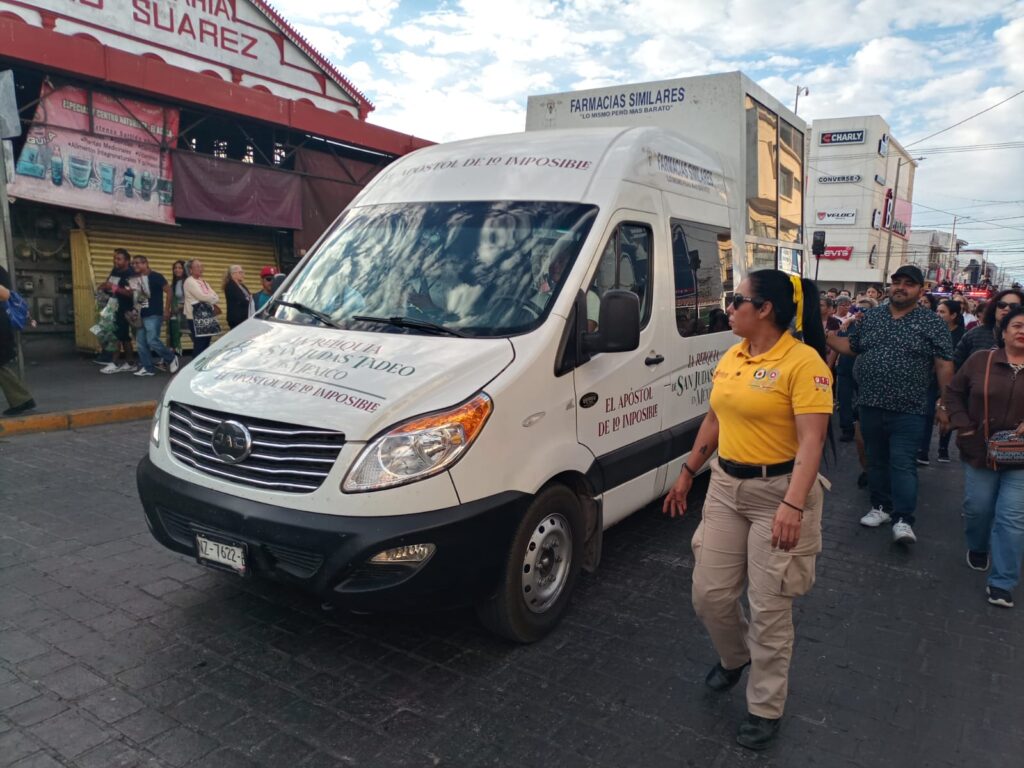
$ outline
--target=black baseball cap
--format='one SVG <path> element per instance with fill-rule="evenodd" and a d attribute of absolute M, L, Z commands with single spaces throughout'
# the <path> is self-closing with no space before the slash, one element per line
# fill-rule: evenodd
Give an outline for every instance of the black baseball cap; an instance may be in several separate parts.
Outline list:
<path fill-rule="evenodd" d="M 919 285 L 924 285 L 924 275 L 918 267 L 911 265 L 903 265 L 896 270 L 891 276 L 891 280 L 901 277 L 909 279 Z"/>

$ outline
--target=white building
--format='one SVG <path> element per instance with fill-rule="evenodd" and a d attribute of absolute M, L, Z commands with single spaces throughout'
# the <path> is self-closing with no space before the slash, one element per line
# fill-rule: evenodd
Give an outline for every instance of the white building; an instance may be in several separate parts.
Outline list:
<path fill-rule="evenodd" d="M 908 247 L 906 261 L 920 267 L 928 280 L 936 283 L 946 280 L 956 281 L 960 266 L 958 257 L 962 249 L 968 245 L 967 241 L 958 237 L 954 243 L 952 232 L 940 230 L 927 229 L 912 231 Z"/>
<path fill-rule="evenodd" d="M 911 221 L 911 205 L 916 162 L 890 134 L 889 126 L 881 116 L 867 116 L 814 120 L 810 134 L 807 169 L 808 183 L 805 214 L 808 243 L 817 229 L 825 232 L 826 252 L 819 260 L 810 255 L 805 274 L 817 278 L 822 288 L 835 287 L 858 291 L 870 284 L 886 283 L 890 274 L 906 260 Z"/>

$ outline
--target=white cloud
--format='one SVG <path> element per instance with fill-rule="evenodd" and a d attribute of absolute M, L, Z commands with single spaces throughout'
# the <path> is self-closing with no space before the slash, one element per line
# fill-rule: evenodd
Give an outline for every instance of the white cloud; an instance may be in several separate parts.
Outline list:
<path fill-rule="evenodd" d="M 300 24 L 295 26 L 296 30 L 320 53 L 335 62 L 339 62 L 343 60 L 350 46 L 357 41 L 353 38 L 345 35 L 335 30 L 319 26 Z"/>
<path fill-rule="evenodd" d="M 332 27 L 347 24 L 375 34 L 389 25 L 399 4 L 398 0 L 375 0 L 371 3 L 364 0 L 275 0 L 273 5 L 280 14 L 291 22 L 301 21 L 327 27 Z"/>
<path fill-rule="evenodd" d="M 999 46 L 999 53 L 1000 61 L 1006 69 L 1009 81 L 1024 86 L 1024 14 L 1000 29 L 996 31 L 995 38 Z"/>

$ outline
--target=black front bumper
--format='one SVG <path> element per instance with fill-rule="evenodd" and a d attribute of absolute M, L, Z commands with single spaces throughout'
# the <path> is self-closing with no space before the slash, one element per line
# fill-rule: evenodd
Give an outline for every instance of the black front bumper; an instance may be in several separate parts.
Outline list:
<path fill-rule="evenodd" d="M 512 538 L 530 498 L 526 494 L 507 492 L 466 504 L 431 512 L 374 517 L 359 517 L 312 513 L 248 500 L 186 482 L 154 466 L 147 456 L 137 466 L 137 485 L 152 532 L 158 542 L 175 551 L 195 556 L 195 534 L 246 544 L 250 572 L 299 586 L 352 607 L 370 610 L 401 610 L 462 604 L 477 600 L 493 592 L 505 563 Z M 433 543 L 437 551 L 421 566 L 370 564 L 369 559 L 383 549 L 421 543 Z"/>

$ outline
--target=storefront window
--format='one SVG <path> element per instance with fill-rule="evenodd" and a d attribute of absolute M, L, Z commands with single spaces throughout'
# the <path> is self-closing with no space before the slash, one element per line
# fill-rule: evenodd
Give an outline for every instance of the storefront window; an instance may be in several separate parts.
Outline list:
<path fill-rule="evenodd" d="M 749 225 L 748 234 L 759 237 L 775 239 L 778 235 L 778 192 L 779 188 L 778 169 L 778 116 L 748 96 L 746 100 L 746 140 L 747 144 L 746 177 Z"/>
<path fill-rule="evenodd" d="M 779 140 L 779 240 L 791 242 L 802 242 L 802 196 L 803 180 L 802 176 L 804 145 L 803 134 L 785 121 L 780 121 Z"/>
<path fill-rule="evenodd" d="M 759 244 L 747 243 L 747 265 L 748 271 L 752 271 L 760 269 L 773 269 L 777 268 L 777 249 L 773 246 Z"/>

